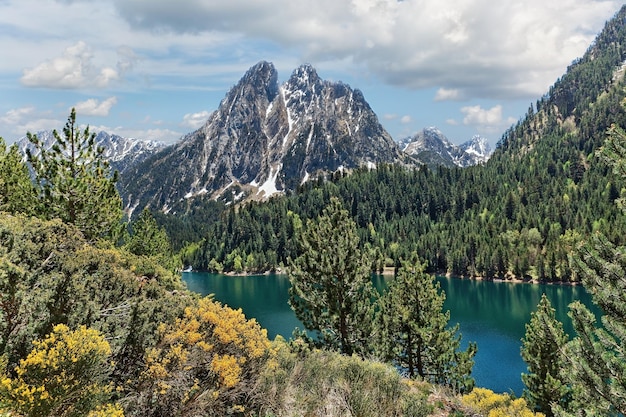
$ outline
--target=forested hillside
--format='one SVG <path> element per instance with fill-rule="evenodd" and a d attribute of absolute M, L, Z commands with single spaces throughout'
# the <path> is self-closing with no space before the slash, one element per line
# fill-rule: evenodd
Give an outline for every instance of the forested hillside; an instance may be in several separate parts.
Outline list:
<path fill-rule="evenodd" d="M 358 224 L 362 245 L 371 252 L 373 269 L 398 265 L 414 251 L 428 262 L 428 270 L 467 276 L 534 278 L 549 281 L 576 280 L 567 263 L 571 245 L 580 237 L 599 230 L 618 243 L 624 240 L 625 224 L 613 202 L 625 184 L 608 176 L 608 170 L 594 154 L 606 137 L 606 130 L 613 124 L 626 125 L 623 63 L 626 59 L 626 8 L 610 21 L 584 56 L 569 67 L 566 74 L 504 135 L 493 157 L 485 165 L 463 169 L 447 168 L 410 170 L 393 166 L 381 166 L 374 170 L 358 170 L 350 175 L 339 174 L 328 180 L 305 185 L 292 195 L 230 209 L 222 214 L 219 221 L 200 225 L 205 232 L 200 243 L 187 247 L 183 260 L 197 269 L 208 270 L 262 271 L 277 267 L 298 254 L 293 239 L 300 223 L 317 216 L 333 196 L 337 196 Z M 193 217 L 178 219 L 162 219 L 176 242 L 195 241 L 197 236 L 183 232 L 194 228 Z"/>

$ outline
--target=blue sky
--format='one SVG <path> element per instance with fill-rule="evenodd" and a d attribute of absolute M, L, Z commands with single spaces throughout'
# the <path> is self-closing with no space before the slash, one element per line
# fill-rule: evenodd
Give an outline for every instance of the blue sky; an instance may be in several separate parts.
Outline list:
<path fill-rule="evenodd" d="M 61 0 L 0 0 L 0 135 L 9 143 L 33 131 L 63 127 L 71 107 L 76 107 L 79 123 L 124 136 L 173 142 L 202 125 L 228 91 L 252 65 L 262 60 L 273 62 L 279 73 L 279 81 L 285 81 L 296 67 L 304 63 L 312 64 L 323 79 L 342 81 L 361 91 L 393 138 L 400 139 L 431 125 L 437 127 L 455 143 L 462 143 L 478 133 L 495 145 L 504 131 L 524 114 L 531 103 L 540 98 L 575 58 L 582 56 L 604 24 L 622 5 L 617 1 L 585 0 L 528 0 L 523 2 L 504 0 Z"/>

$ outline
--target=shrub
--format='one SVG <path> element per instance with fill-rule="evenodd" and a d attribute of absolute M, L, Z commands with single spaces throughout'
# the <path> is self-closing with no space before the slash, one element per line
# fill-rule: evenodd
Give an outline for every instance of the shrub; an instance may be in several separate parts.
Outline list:
<path fill-rule="evenodd" d="M 364 360 L 356 356 L 347 356 L 332 352 L 315 350 L 311 351 L 305 350 L 295 353 L 282 342 L 276 342 L 281 344 L 277 351 L 277 359 L 274 366 L 267 369 L 262 378 L 256 392 L 260 406 L 260 415 L 292 416 L 296 415 L 355 416 L 427 416 L 432 409 L 426 402 L 426 394 L 420 389 L 418 382 L 404 379 L 392 366 L 378 362 Z"/>
<path fill-rule="evenodd" d="M 475 388 L 472 392 L 462 397 L 462 402 L 467 406 L 474 409 L 481 414 L 487 417 L 543 417 L 543 413 L 535 413 L 528 408 L 526 401 L 522 398 L 515 399 L 507 394 L 497 394 L 490 390 L 482 388 Z"/>
<path fill-rule="evenodd" d="M 83 416 L 92 411 L 97 412 L 98 408 L 108 400 L 111 388 L 106 381 L 111 367 L 108 359 L 111 353 L 111 349 L 108 343 L 98 331 L 84 327 L 72 331 L 65 325 L 59 324 L 45 339 L 34 342 L 34 350 L 15 368 L 15 378 L 5 377 L 0 382 L 0 389 L 8 409 L 17 411 L 26 416 Z"/>

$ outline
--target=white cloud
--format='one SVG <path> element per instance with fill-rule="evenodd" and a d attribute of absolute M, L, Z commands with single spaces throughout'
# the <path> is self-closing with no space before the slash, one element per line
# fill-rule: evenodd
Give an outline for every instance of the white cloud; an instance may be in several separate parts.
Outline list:
<path fill-rule="evenodd" d="M 401 117 L 400 122 L 400 123 L 404 124 L 408 124 L 412 122 L 412 119 L 410 115 L 405 115 Z"/>
<path fill-rule="evenodd" d="M 108 67 L 96 68 L 93 64 L 93 55 L 88 45 L 84 41 L 80 41 L 75 44 L 65 49 L 62 56 L 44 61 L 33 68 L 25 69 L 20 80 L 23 85 L 30 87 L 39 87 L 69 89 L 75 89 L 87 87 L 96 87 L 100 88 L 107 87 L 111 82 L 119 79 L 120 77 L 116 69 Z"/>
<path fill-rule="evenodd" d="M 458 100 L 461 98 L 461 94 L 459 90 L 457 89 L 453 89 L 439 88 L 437 92 L 436 93 L 434 100 L 437 101 L 451 101 Z"/>
<path fill-rule="evenodd" d="M 42 112 L 31 106 L 8 110 L 4 115 L 0 117 L 0 134 L 9 144 L 18 139 L 25 136 L 27 132 L 35 133 L 44 130 L 50 130 L 62 126 L 64 122 L 58 119 L 48 111 Z"/>
<path fill-rule="evenodd" d="M 313 62 L 349 61 L 358 66 L 362 66 L 388 83 L 411 88 L 440 87 L 438 98 L 448 100 L 457 97 L 523 97 L 534 98 L 543 93 L 576 57 L 582 55 L 604 23 L 620 6 L 620 2 L 607 0 L 567 0 L 556 2 L 541 0 L 488 2 L 483 0 L 426 1 L 406 0 L 305 0 L 297 2 L 290 0 L 231 0 L 227 2 L 198 0 L 181 3 L 167 0 L 115 0 L 119 13 L 131 26 L 159 33 L 195 35 L 210 33 L 226 33 L 274 43 L 298 53 L 302 61 Z"/>
<path fill-rule="evenodd" d="M 11 125 L 14 125 L 20 122 L 27 116 L 31 114 L 35 111 L 35 107 L 29 106 L 28 107 L 24 107 L 16 109 L 12 109 L 6 112 L 4 116 L 0 118 L 0 122 Z"/>
<path fill-rule="evenodd" d="M 481 133 L 490 133 L 500 131 L 504 126 L 508 126 L 515 122 L 515 119 L 511 117 L 504 119 L 501 105 L 496 105 L 489 109 L 483 109 L 480 105 L 461 107 L 461 112 L 465 115 L 463 119 L 463 125 L 476 127 Z"/>
<path fill-rule="evenodd" d="M 446 122 L 446 124 L 453 126 L 457 126 L 459 124 L 457 120 L 453 119 L 447 119 Z"/>
<path fill-rule="evenodd" d="M 489 109 L 484 109 L 479 105 L 475 106 L 468 106 L 461 108 L 461 112 L 465 114 L 463 121 L 464 125 L 494 125 L 502 122 L 502 105 L 497 105 Z"/>
<path fill-rule="evenodd" d="M 102 126 L 94 130 L 103 130 L 110 133 L 116 134 L 123 137 L 140 139 L 143 140 L 153 140 L 171 144 L 181 138 L 182 134 L 183 133 L 169 129 L 139 129 L 118 127 L 114 128 Z"/>
<path fill-rule="evenodd" d="M 93 98 L 78 103 L 74 106 L 77 114 L 87 116 L 108 116 L 111 109 L 117 102 L 117 97 L 113 96 L 106 99 L 101 102 Z"/>
<path fill-rule="evenodd" d="M 40 131 L 57 129 L 58 131 L 64 124 L 66 120 L 61 120 L 53 118 L 37 118 L 27 120 L 23 123 L 16 126 L 13 132 L 21 137 L 25 136 L 27 132 L 35 133 Z"/>
<path fill-rule="evenodd" d="M 393 120 L 397 119 L 398 115 L 397 114 L 393 114 L 387 113 L 383 115 L 383 118 L 386 120 Z"/>
<path fill-rule="evenodd" d="M 366 77 L 372 75 L 389 84 L 411 88 L 439 88 L 435 100 L 456 100 L 470 98 L 538 98 L 560 76 L 573 59 L 583 54 L 606 20 L 623 4 L 614 0 L 565 0 L 554 2 L 539 0 L 490 2 L 483 0 L 350 0 L 228 0 L 188 0 L 184 2 L 165 0 L 113 0 L 103 1 L 81 0 L 41 2 L 34 0 L 7 0 L 0 3 L 0 24 L 18 35 L 3 36 L 4 56 L 0 68 L 21 64 L 26 70 L 22 79 L 23 85 L 59 88 L 103 87 L 139 68 L 149 76 L 212 75 L 229 73 L 228 84 L 245 69 L 260 59 L 308 62 L 328 68 L 350 65 L 348 70 Z M 32 60 L 60 49 L 58 39 L 81 39 L 98 51 L 99 63 L 92 63 L 91 55 L 69 49 L 62 56 L 39 62 Z M 50 26 L 49 21 L 67 21 L 73 24 Z"/>
<path fill-rule="evenodd" d="M 200 112 L 185 114 L 181 123 L 181 127 L 185 127 L 193 129 L 196 129 L 202 126 L 207 120 L 210 116 L 211 112 L 205 110 Z"/>

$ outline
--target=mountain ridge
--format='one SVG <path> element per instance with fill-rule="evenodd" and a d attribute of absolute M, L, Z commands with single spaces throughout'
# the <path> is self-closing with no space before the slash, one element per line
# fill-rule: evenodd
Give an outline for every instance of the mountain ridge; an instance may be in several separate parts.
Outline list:
<path fill-rule="evenodd" d="M 103 158 L 110 163 L 112 169 L 122 173 L 132 166 L 143 161 L 155 153 L 167 147 L 166 144 L 158 141 L 129 138 L 124 137 L 104 131 L 97 131 L 95 139 L 96 146 L 104 147 Z M 55 141 L 52 130 L 43 130 L 35 133 L 41 141 L 45 149 L 49 149 L 54 145 Z M 32 145 L 26 136 L 20 138 L 15 142 L 25 161 L 26 149 L 30 149 L 35 155 L 37 151 Z"/>
<path fill-rule="evenodd" d="M 382 126 L 360 90 L 351 88 L 343 83 L 322 80 L 311 65 L 305 64 L 295 69 L 287 81 L 279 86 L 277 72 L 273 64 L 262 60 L 249 69 L 242 78 L 227 94 L 218 108 L 201 128 L 184 136 L 179 142 L 131 170 L 130 175 L 122 179 L 121 192 L 127 207 L 150 206 L 156 209 L 167 211 L 193 197 L 208 195 L 212 198 L 223 198 L 238 201 L 245 198 L 264 199 L 276 194 L 295 189 L 307 180 L 335 171 L 385 163 L 416 164 L 414 159 L 402 153 L 387 131 Z"/>
<path fill-rule="evenodd" d="M 483 163 L 487 161 L 493 152 L 490 147 L 486 139 L 476 135 L 469 140 L 457 146 L 452 143 L 440 130 L 435 127 L 429 127 L 423 129 L 412 136 L 403 139 L 398 142 L 402 150 L 410 155 L 414 156 L 425 163 L 432 166 L 441 165 L 452 167 L 453 166 L 466 167 Z"/>

